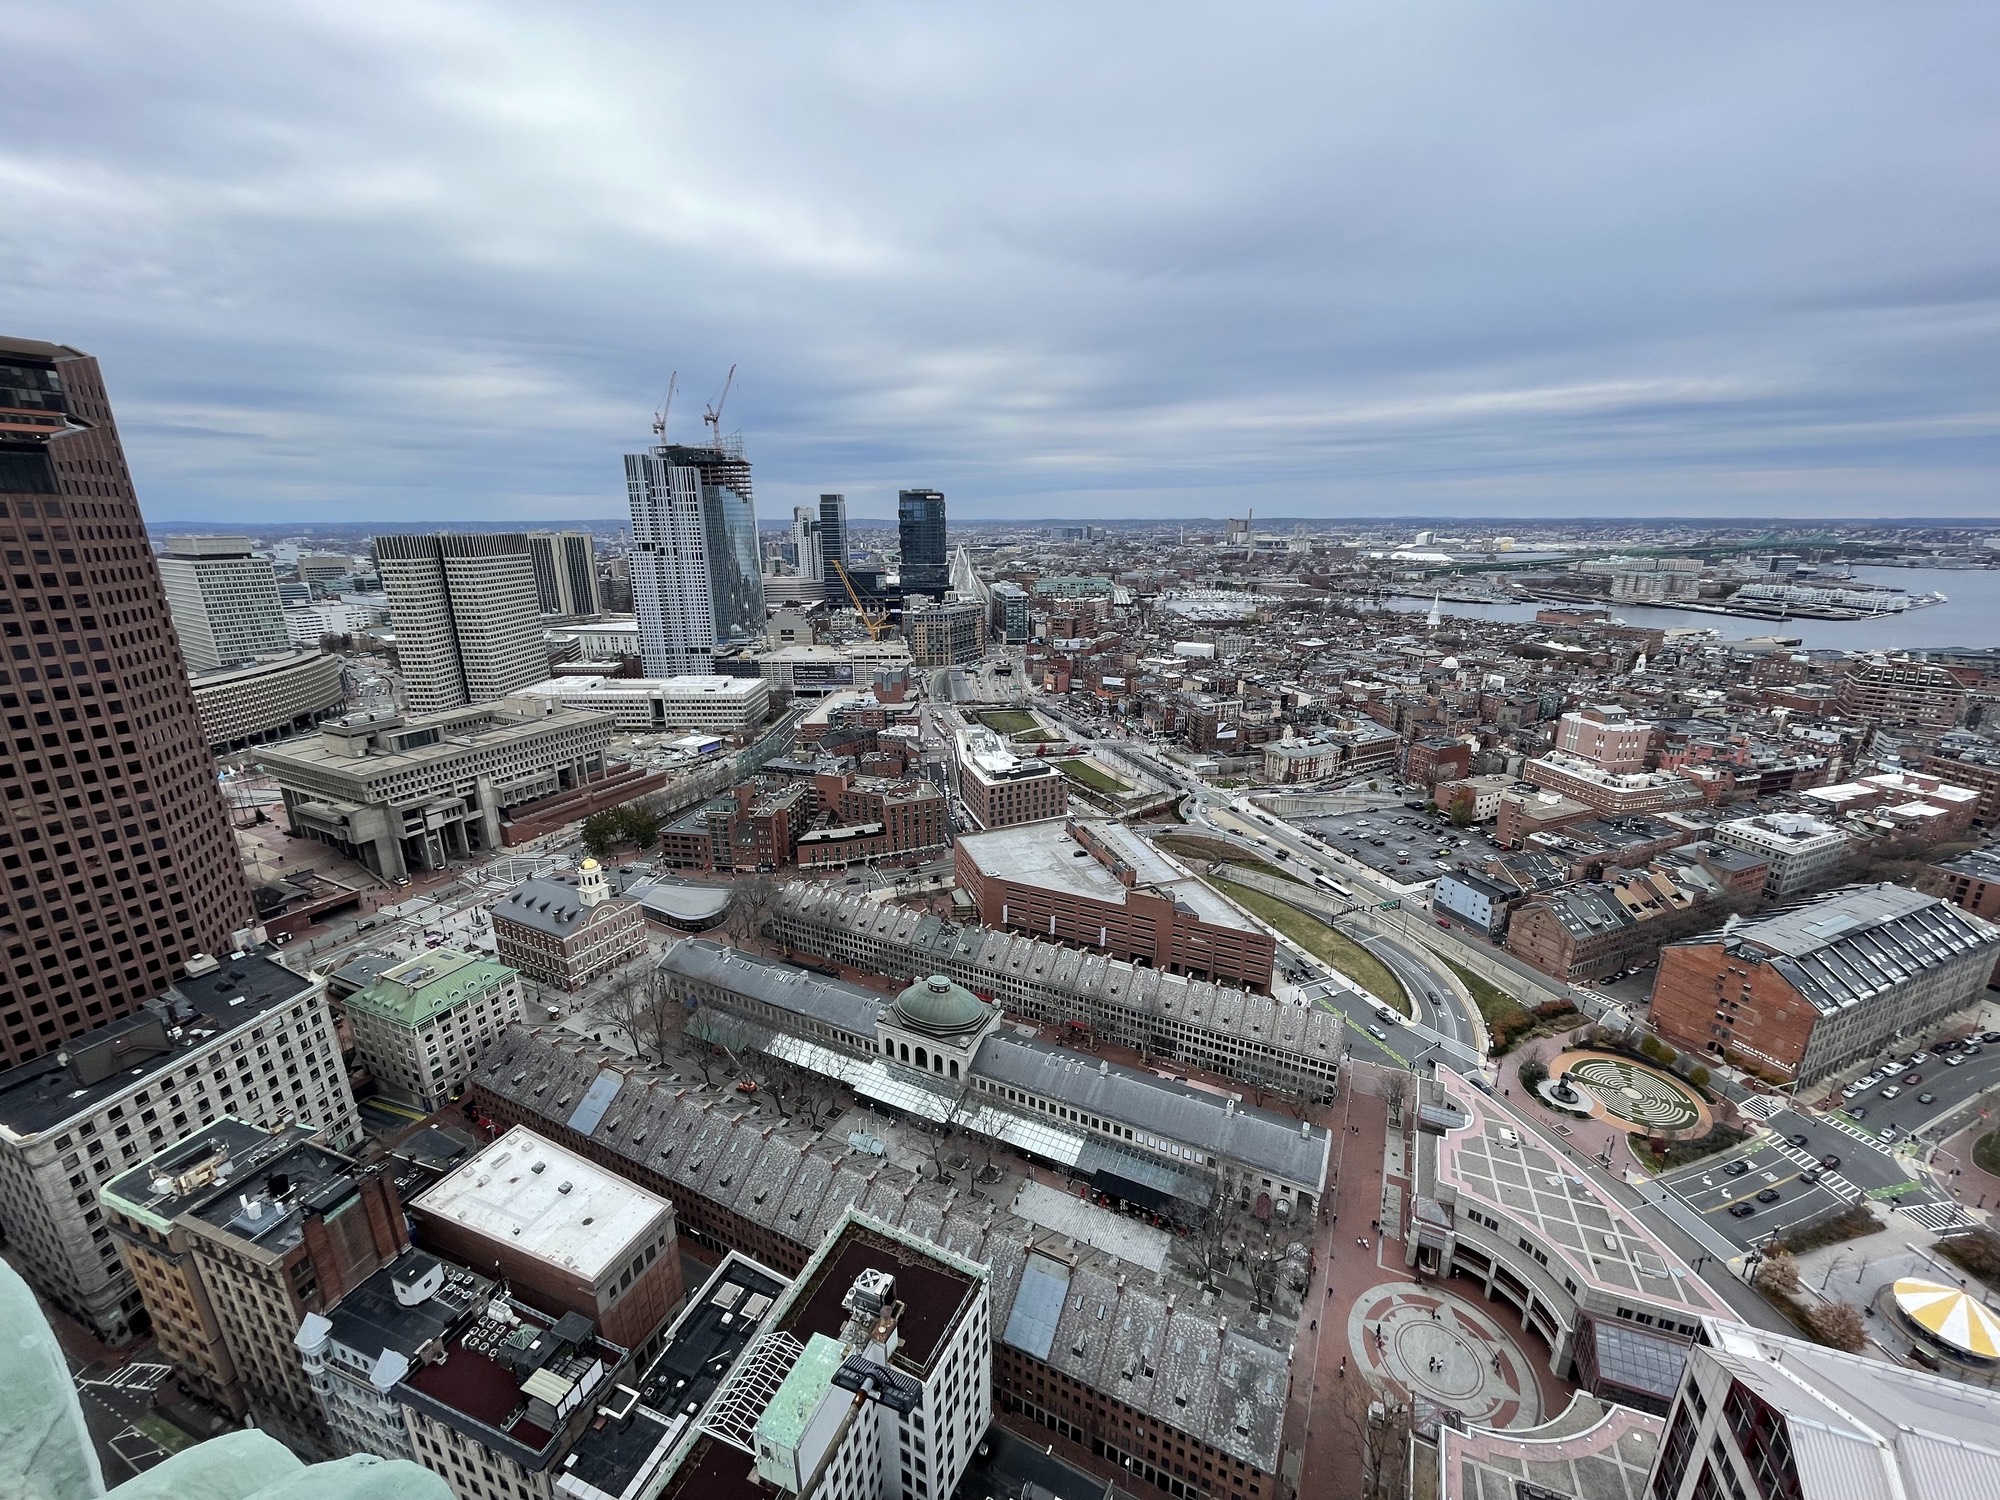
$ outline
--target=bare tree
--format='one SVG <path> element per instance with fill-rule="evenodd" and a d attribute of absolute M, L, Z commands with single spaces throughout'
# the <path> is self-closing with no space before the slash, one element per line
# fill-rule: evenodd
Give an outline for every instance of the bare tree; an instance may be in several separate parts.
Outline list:
<path fill-rule="evenodd" d="M 1388 1376 L 1365 1377 L 1357 1375 L 1337 1381 L 1341 1389 L 1332 1413 L 1354 1459 L 1357 1484 L 1348 1492 L 1358 1500 L 1402 1500 L 1413 1414 L 1409 1389 Z"/>
<path fill-rule="evenodd" d="M 706 1084 L 712 1084 L 717 1066 L 727 1066 L 729 1078 L 742 1077 L 745 1071 L 742 1059 L 749 1051 L 753 1041 L 748 1029 L 739 1018 L 705 1003 L 688 1013 L 684 1031 L 693 1044 L 694 1061 Z"/>
<path fill-rule="evenodd" d="M 1398 1072 L 1391 1075 L 1385 1085 L 1384 1094 L 1391 1116 L 1399 1120 L 1409 1097 L 1411 1082 L 1408 1074 Z"/>
<path fill-rule="evenodd" d="M 1806 1320 L 1814 1335 L 1819 1341 L 1837 1349 L 1854 1353 L 1864 1348 L 1867 1340 L 1864 1318 L 1861 1309 L 1849 1302 L 1832 1302 L 1813 1307 L 1806 1313 Z"/>
<path fill-rule="evenodd" d="M 968 1106 L 971 1080 L 968 1076 L 960 1080 L 945 1117 L 932 1128 L 930 1147 L 934 1171 L 938 1182 L 948 1184 L 953 1181 L 950 1169 L 954 1158 L 966 1154 L 955 1148 L 966 1133 L 964 1123 L 973 1111 Z"/>
<path fill-rule="evenodd" d="M 663 1064 L 681 1034 L 686 1014 L 669 976 L 658 971 L 635 967 L 616 976 L 589 1007 L 591 1016 L 624 1031 L 642 1060 Z"/>
<path fill-rule="evenodd" d="M 1756 1285 L 1765 1292 L 1784 1297 L 1794 1296 L 1800 1288 L 1800 1278 L 1796 1261 L 1788 1251 L 1775 1248 L 1765 1256 L 1756 1273 Z"/>
<path fill-rule="evenodd" d="M 768 875 L 757 873 L 740 877 L 732 885 L 726 929 L 739 946 L 755 950 L 765 946 L 765 930 L 776 911 L 782 887 Z"/>

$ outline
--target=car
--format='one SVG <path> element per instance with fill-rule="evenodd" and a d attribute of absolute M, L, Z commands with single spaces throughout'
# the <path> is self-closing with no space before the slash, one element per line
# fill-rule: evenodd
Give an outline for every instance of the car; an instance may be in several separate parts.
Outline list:
<path fill-rule="evenodd" d="M 1756 1195 L 1758 1203 L 1769 1204 L 1778 1202 L 1781 1196 L 1775 1188 L 1767 1188 L 1761 1191 Z"/>
<path fill-rule="evenodd" d="M 1912 1072 L 1903 1076 L 1902 1083 L 1905 1085 L 1915 1085 L 1921 1082 L 1921 1074 L 1917 1072 Z"/>
<path fill-rule="evenodd" d="M 1900 1087 L 1891 1085 L 1880 1090 L 1880 1098 L 1886 1101 L 1899 1097 L 1902 1091 Z"/>
<path fill-rule="evenodd" d="M 1965 1046 L 1957 1055 L 1963 1057 L 1978 1055 L 1983 1051 L 1983 1044 L 1975 1042 Z"/>
<path fill-rule="evenodd" d="M 1979 1039 L 1984 1043 L 1990 1044 L 1995 1043 L 2000 1043 L 2000 1031 L 1989 1030 L 1982 1033 Z"/>
<path fill-rule="evenodd" d="M 1931 1044 L 1929 1050 L 1934 1054 L 1942 1056 L 1952 1051 L 1954 1046 L 1953 1042 L 1949 1040 L 1942 1040 Z"/>
<path fill-rule="evenodd" d="M 1748 1202 L 1740 1202 L 1732 1204 L 1728 1211 L 1732 1217 L 1745 1218 L 1752 1216 L 1755 1211 L 1754 1206 Z"/>
<path fill-rule="evenodd" d="M 1808 1136 L 1802 1132 L 1792 1133 L 1788 1138 L 1789 1142 L 1796 1147 L 1804 1148 L 1808 1143 Z"/>
<path fill-rule="evenodd" d="M 1944 1061 L 1947 1066 L 1957 1067 L 1963 1065 L 1965 1061 L 1965 1057 L 1961 1054 L 1952 1054 L 1945 1057 Z"/>
<path fill-rule="evenodd" d="M 1837 1154 L 1828 1153 L 1822 1155 L 1819 1159 L 1821 1167 L 1830 1170 L 1838 1169 L 1841 1164 L 1841 1159 Z"/>
<path fill-rule="evenodd" d="M 1742 1160 L 1736 1160 L 1725 1165 L 1724 1170 L 1727 1175 L 1734 1176 L 1743 1176 L 1749 1171 L 1749 1164 Z"/>
<path fill-rule="evenodd" d="M 1936 1094 L 1929 1092 L 1925 1092 L 1917 1096 L 1917 1102 L 1922 1105 L 1929 1105 L 1936 1102 Z"/>
<path fill-rule="evenodd" d="M 1847 1112 L 1852 1119 L 1858 1121 L 1863 1120 L 1867 1117 L 1868 1111 L 1866 1106 L 1858 1106 L 1851 1109 Z"/>
<path fill-rule="evenodd" d="M 1380 1026 L 1370 1024 L 1365 1027 L 1367 1033 L 1379 1041 L 1387 1041 L 1387 1034 Z"/>
<path fill-rule="evenodd" d="M 1888 1124 L 1881 1127 L 1878 1133 L 1878 1138 L 1884 1141 L 1893 1141 L 1899 1133 L 1897 1125 Z"/>
<path fill-rule="evenodd" d="M 1868 1085 L 1862 1081 L 1858 1080 L 1842 1088 L 1842 1094 L 1844 1098 L 1852 1099 L 1865 1091 Z"/>
<path fill-rule="evenodd" d="M 1799 1175 L 1799 1180 L 1808 1185 L 1817 1184 L 1821 1179 L 1821 1172 L 1815 1168 L 1806 1168 Z"/>

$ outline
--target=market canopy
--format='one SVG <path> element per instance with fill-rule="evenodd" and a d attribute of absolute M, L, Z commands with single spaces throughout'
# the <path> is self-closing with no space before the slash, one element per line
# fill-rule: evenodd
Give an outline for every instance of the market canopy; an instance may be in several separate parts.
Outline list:
<path fill-rule="evenodd" d="M 2000 1318 L 1963 1290 L 1920 1279 L 1896 1280 L 1892 1288 L 1898 1307 L 1910 1319 L 1952 1347 L 1979 1358 L 2000 1359 Z"/>

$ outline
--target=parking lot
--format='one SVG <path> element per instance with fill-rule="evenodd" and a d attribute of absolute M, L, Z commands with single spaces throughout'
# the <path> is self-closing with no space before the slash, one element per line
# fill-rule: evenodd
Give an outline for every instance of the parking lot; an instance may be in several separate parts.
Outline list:
<path fill-rule="evenodd" d="M 1673 1191 L 1719 1233 L 1744 1248 L 1791 1227 L 1829 1213 L 1864 1195 L 1840 1170 L 1821 1167 L 1812 1132 L 1808 1132 L 1808 1148 L 1799 1148 L 1780 1135 L 1766 1136 L 1749 1148 L 1714 1157 L 1662 1174 L 1658 1180 Z M 1825 1148 L 1846 1162 L 1843 1147 L 1854 1147 L 1854 1142 L 1842 1140 Z M 1819 1175 L 1816 1183 L 1802 1179 L 1807 1171 Z M 1823 1129 L 1818 1134 L 1832 1137 L 1834 1133 Z M 1766 1193 L 1771 1201 L 1758 1201 Z"/>
<path fill-rule="evenodd" d="M 1429 882 L 1452 869 L 1457 862 L 1473 860 L 1497 848 L 1486 836 L 1475 830 L 1453 828 L 1449 822 L 1428 817 L 1407 807 L 1390 807 L 1317 818 L 1296 819 L 1296 826 L 1308 830 L 1345 856 L 1400 886 Z"/>

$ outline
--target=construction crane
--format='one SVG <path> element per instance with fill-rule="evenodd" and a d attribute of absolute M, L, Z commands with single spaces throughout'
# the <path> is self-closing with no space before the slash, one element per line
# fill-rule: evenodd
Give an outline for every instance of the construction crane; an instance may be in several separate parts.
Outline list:
<path fill-rule="evenodd" d="M 677 387 L 677 370 L 670 374 L 669 388 L 662 403 L 653 416 L 652 429 L 655 438 L 664 443 L 668 417 Z"/>
<path fill-rule="evenodd" d="M 706 409 L 703 419 L 710 429 L 711 445 L 716 451 L 721 451 L 722 445 L 720 423 L 722 410 L 733 384 L 736 365 L 732 363 L 723 387 L 715 402 Z"/>
<path fill-rule="evenodd" d="M 835 559 L 833 565 L 843 583 L 863 626 L 869 633 L 872 641 L 879 641 L 891 628 L 889 612 L 884 608 L 880 613 L 871 613 L 843 563 Z"/>

